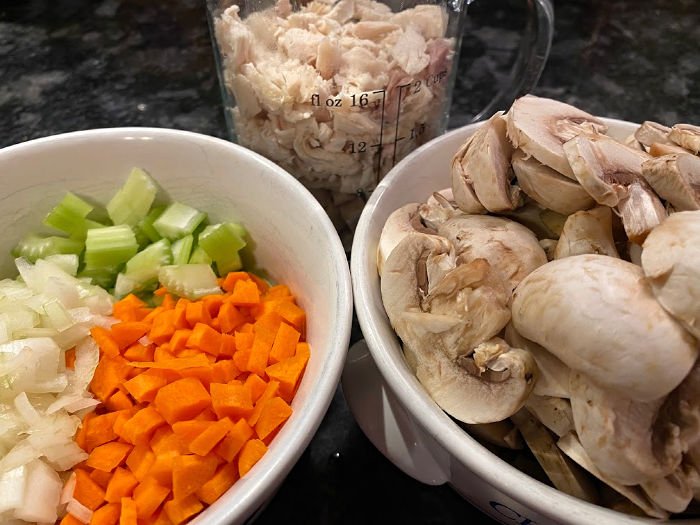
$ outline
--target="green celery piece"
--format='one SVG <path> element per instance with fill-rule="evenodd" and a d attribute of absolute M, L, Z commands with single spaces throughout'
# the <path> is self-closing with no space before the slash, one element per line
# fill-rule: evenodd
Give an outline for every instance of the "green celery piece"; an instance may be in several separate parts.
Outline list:
<path fill-rule="evenodd" d="M 38 259 L 44 258 L 49 255 L 64 254 L 73 254 L 80 255 L 84 248 L 84 243 L 78 240 L 55 236 L 49 236 L 43 237 L 33 234 L 29 234 L 19 241 L 12 251 L 13 257 L 23 257 L 33 263 Z"/>
<path fill-rule="evenodd" d="M 224 276 L 231 271 L 241 270 L 242 266 L 239 250 L 246 246 L 246 242 L 240 232 L 245 236 L 245 230 L 241 227 L 232 223 L 220 223 L 208 226 L 200 233 L 198 239 L 199 245 L 210 257 L 216 265 L 219 275 Z"/>
<path fill-rule="evenodd" d="M 87 230 L 86 219 L 89 213 L 93 211 L 93 206 L 71 192 L 67 192 L 63 199 L 44 217 L 43 224 L 73 236 L 83 233 Z"/>
<path fill-rule="evenodd" d="M 165 206 L 158 206 L 152 208 L 146 216 L 137 224 L 138 228 L 151 242 L 155 243 L 163 238 L 153 226 L 153 222 L 162 214 L 165 209 Z"/>
<path fill-rule="evenodd" d="M 206 214 L 196 209 L 179 202 L 172 202 L 153 223 L 153 227 L 161 236 L 174 241 L 188 234 L 192 234 L 195 230 L 206 218 Z"/>
<path fill-rule="evenodd" d="M 137 253 L 138 249 L 138 245 L 133 230 L 127 225 L 116 225 L 107 227 L 88 230 L 85 245 L 84 261 L 86 266 L 97 269 L 103 266 L 118 266 L 127 261 Z"/>
<path fill-rule="evenodd" d="M 123 186 L 119 189 L 106 206 L 107 212 L 110 218 L 115 225 L 125 224 L 131 226 L 135 226 L 138 222 L 146 217 L 156 197 L 158 187 L 152 177 L 142 169 L 138 168 L 133 168 Z"/>
<path fill-rule="evenodd" d="M 194 239 L 193 235 L 187 235 L 175 241 L 171 246 L 172 258 L 172 263 L 176 265 L 189 263 L 192 248 L 194 244 Z"/>
<path fill-rule="evenodd" d="M 122 298 L 130 293 L 139 294 L 146 292 L 153 292 L 158 286 L 158 282 L 157 277 L 143 280 L 139 280 L 138 277 L 130 276 L 123 273 L 118 273 L 114 285 L 114 290 L 113 294 L 118 298 Z"/>
<path fill-rule="evenodd" d="M 162 266 L 159 271 L 158 278 L 160 284 L 170 292 L 178 296 L 193 300 L 198 299 L 206 295 L 222 293 L 217 281 L 217 277 L 210 265 L 204 263 L 199 264 L 190 264 Z"/>
<path fill-rule="evenodd" d="M 206 252 L 201 246 L 197 245 L 192 251 L 189 260 L 189 264 L 197 264 L 202 263 L 211 265 L 213 261 Z"/>
<path fill-rule="evenodd" d="M 78 272 L 77 278 L 89 278 L 92 284 L 99 286 L 105 290 L 109 290 L 114 286 L 118 272 L 119 272 L 120 266 L 111 266 L 107 265 L 105 266 L 93 267 L 87 266 Z"/>
<path fill-rule="evenodd" d="M 172 264 L 172 256 L 170 243 L 166 238 L 161 240 L 148 246 L 139 252 L 126 262 L 124 273 L 133 279 L 135 278 L 139 281 L 156 278 L 158 274 L 158 269 L 162 266 Z"/>

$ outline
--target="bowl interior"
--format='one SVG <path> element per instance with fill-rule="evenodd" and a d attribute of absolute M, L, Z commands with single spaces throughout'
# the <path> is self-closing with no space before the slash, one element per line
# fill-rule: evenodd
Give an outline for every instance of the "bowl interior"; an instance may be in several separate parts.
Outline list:
<path fill-rule="evenodd" d="M 32 141 L 0 150 L 0 245 L 5 249 L 0 259 L 0 278 L 16 274 L 9 250 L 25 233 L 41 231 L 41 219 L 69 190 L 85 198 L 105 204 L 123 182 L 132 167 L 140 167 L 149 172 L 162 188 L 162 199 L 177 200 L 207 212 L 211 221 L 232 220 L 244 224 L 253 240 L 256 263 L 275 281 L 288 284 L 307 314 L 307 335 L 312 351 L 302 382 L 292 405 L 294 412 L 259 463 L 221 498 L 192 522 L 211 523 L 238 522 L 248 517 L 271 496 L 311 440 L 330 403 L 338 382 L 349 340 L 352 317 L 352 294 L 347 257 L 335 229 L 320 205 L 296 179 L 270 161 L 246 149 L 226 141 L 188 132 L 150 128 L 117 128 L 71 133 Z"/>
<path fill-rule="evenodd" d="M 376 252 L 382 228 L 391 212 L 403 205 L 412 202 L 423 202 L 435 191 L 450 187 L 450 168 L 453 155 L 464 142 L 481 124 L 475 123 L 452 131 L 422 146 L 400 162 L 381 182 L 371 196 L 358 223 L 352 248 L 351 268 L 355 298 L 355 308 L 359 323 L 371 354 L 384 380 L 408 412 L 429 435 L 433 436 L 454 459 L 478 475 L 481 479 L 530 508 L 559 520 L 566 521 L 573 511 L 585 521 L 594 519 L 607 524 L 639 521 L 566 495 L 528 476 L 494 455 L 464 431 L 430 398 L 405 362 L 398 337 L 392 329 L 383 307 L 376 264 Z M 609 134 L 622 140 L 636 129 L 637 124 L 611 119 L 602 119 L 609 125 Z"/>

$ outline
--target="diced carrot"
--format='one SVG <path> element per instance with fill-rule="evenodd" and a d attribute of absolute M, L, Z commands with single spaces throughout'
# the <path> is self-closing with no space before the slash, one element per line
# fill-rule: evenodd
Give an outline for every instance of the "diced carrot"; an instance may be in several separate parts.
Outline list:
<path fill-rule="evenodd" d="M 129 396 L 120 390 L 119 390 L 113 394 L 109 398 L 105 403 L 105 406 L 110 410 L 114 411 L 118 411 L 130 408 L 133 406 L 133 402 L 129 398 Z"/>
<path fill-rule="evenodd" d="M 187 443 L 181 437 L 176 434 L 170 426 L 166 425 L 159 428 L 155 431 L 151 440 L 151 448 L 157 455 L 173 451 L 179 453 L 188 453 L 188 448 Z"/>
<path fill-rule="evenodd" d="M 192 301 L 186 305 L 185 317 L 190 327 L 194 327 L 197 323 L 202 323 L 206 325 L 211 325 L 211 317 L 208 310 L 202 301 Z"/>
<path fill-rule="evenodd" d="M 106 490 L 104 499 L 110 503 L 120 503 L 122 497 L 127 497 L 131 495 L 134 488 L 138 485 L 139 481 L 130 470 L 121 467 L 117 467 L 114 472 Z"/>
<path fill-rule="evenodd" d="M 153 432 L 160 426 L 167 424 L 164 418 L 154 406 L 148 405 L 137 412 L 125 423 L 121 430 L 120 435 L 123 439 L 129 443 L 139 445 L 148 443 Z"/>
<path fill-rule="evenodd" d="M 149 369 L 143 373 L 129 380 L 124 383 L 125 388 L 134 399 L 139 402 L 149 402 L 153 400 L 158 390 L 167 384 L 168 380 L 165 374 L 159 373 L 159 370 Z"/>
<path fill-rule="evenodd" d="M 238 469 L 235 463 L 230 462 L 221 466 L 214 476 L 200 487 L 196 493 L 199 499 L 205 503 L 210 505 L 219 498 L 222 494 L 228 490 L 238 478 Z"/>
<path fill-rule="evenodd" d="M 296 346 L 300 339 L 301 333 L 293 327 L 285 322 L 284 322 L 279 325 L 269 356 L 269 364 L 273 364 L 294 355 L 296 350 Z"/>
<path fill-rule="evenodd" d="M 152 324 L 155 318 L 159 316 L 163 313 L 167 311 L 165 308 L 161 306 L 157 306 L 156 308 L 150 309 L 146 316 L 143 319 L 144 322 L 150 323 Z"/>
<path fill-rule="evenodd" d="M 264 375 L 265 368 L 268 364 L 269 354 L 276 336 L 279 327 L 282 322 L 281 318 L 278 314 L 274 313 L 265 314 L 256 320 L 254 327 L 254 339 L 246 369 L 261 376 Z"/>
<path fill-rule="evenodd" d="M 128 378 L 131 368 L 126 360 L 119 355 L 112 357 L 106 356 L 101 358 L 93 374 L 93 377 L 90 383 L 90 389 L 101 401 L 105 401 L 111 394 L 115 392 L 119 384 L 124 382 Z"/>
<path fill-rule="evenodd" d="M 261 440 L 265 439 L 283 423 L 287 420 L 292 413 L 292 408 L 280 397 L 274 397 L 264 402 L 258 419 L 254 426 L 256 433 Z"/>
<path fill-rule="evenodd" d="M 192 419 L 192 420 L 181 421 L 177 422 L 172 425 L 173 432 L 185 443 L 188 444 L 192 442 L 198 436 L 208 428 L 211 424 L 209 421 Z"/>
<path fill-rule="evenodd" d="M 95 510 L 90 521 L 90 525 L 115 525 L 119 522 L 121 510 L 121 506 L 120 503 L 115 502 L 113 503 L 108 503 Z"/>
<path fill-rule="evenodd" d="M 232 334 L 222 333 L 221 340 L 221 345 L 219 353 L 219 357 L 232 357 L 236 351 L 235 338 Z"/>
<path fill-rule="evenodd" d="M 244 386 L 242 382 L 235 380 L 227 384 L 211 383 L 210 388 L 213 409 L 219 418 L 228 417 L 235 419 L 242 417 L 247 417 L 253 410 L 253 405 L 249 390 Z"/>
<path fill-rule="evenodd" d="M 243 445 L 238 458 L 238 462 L 239 476 L 244 476 L 262 457 L 267 452 L 267 447 L 264 442 L 258 439 L 250 439 Z"/>
<path fill-rule="evenodd" d="M 138 406 L 133 406 L 129 409 L 122 410 L 116 413 L 117 414 L 114 420 L 113 427 L 114 432 L 118 437 L 121 434 L 123 427 L 130 418 L 134 414 L 138 411 Z"/>
<path fill-rule="evenodd" d="M 173 525 L 178 525 L 184 522 L 199 512 L 203 509 L 203 505 L 194 494 L 182 499 L 167 500 L 162 509 L 167 513 L 168 517 Z"/>
<path fill-rule="evenodd" d="M 120 516 L 119 525 L 138 525 L 138 517 L 136 503 L 132 498 L 128 497 L 121 498 L 121 511 Z"/>
<path fill-rule="evenodd" d="M 251 426 L 255 426 L 260 416 L 266 401 L 267 401 L 278 395 L 280 383 L 273 379 L 267 383 L 263 392 L 258 398 L 255 404 L 254 409 L 246 419 Z"/>
<path fill-rule="evenodd" d="M 172 472 L 174 459 L 182 453 L 174 450 L 170 450 L 161 453 L 157 453 L 154 461 L 148 473 L 148 477 L 155 479 L 162 486 L 170 488 L 172 487 Z M 189 452 L 185 446 L 185 453 Z"/>
<path fill-rule="evenodd" d="M 73 471 L 76 476 L 76 481 L 73 496 L 76 500 L 89 509 L 94 510 L 100 506 L 104 502 L 105 492 L 89 475 L 85 470 L 75 467 Z"/>
<path fill-rule="evenodd" d="M 290 401 L 299 380 L 304 370 L 309 357 L 305 355 L 297 355 L 288 358 L 267 367 L 265 371 L 270 378 L 277 380 L 280 384 L 280 391 L 282 396 L 286 401 Z"/>
<path fill-rule="evenodd" d="M 126 443 L 114 441 L 95 447 L 92 451 L 86 461 L 86 465 L 98 470 L 108 472 L 112 471 L 123 462 L 127 455 L 131 451 L 132 446 Z"/>
<path fill-rule="evenodd" d="M 88 425 L 91 419 L 98 416 L 94 411 L 86 414 L 79 426 L 78 430 L 75 435 L 74 439 L 77 445 L 82 449 L 89 452 L 87 449 L 87 435 Z"/>
<path fill-rule="evenodd" d="M 112 476 L 112 472 L 94 469 L 89 473 L 90 478 L 94 480 L 103 490 L 107 490 L 106 489 L 110 480 Z"/>
<path fill-rule="evenodd" d="M 181 377 L 190 377 L 198 379 L 207 390 L 213 379 L 213 367 L 208 364 L 207 362 L 207 366 L 203 366 L 187 368 L 180 370 L 179 373 Z M 198 353 L 200 351 L 194 351 Z"/>
<path fill-rule="evenodd" d="M 163 295 L 163 298 L 160 305 L 161 306 L 167 310 L 176 308 L 175 307 L 176 303 L 175 299 L 172 294 L 168 293 L 167 293 Z"/>
<path fill-rule="evenodd" d="M 192 454 L 177 456 L 173 461 L 173 496 L 176 500 L 184 498 L 194 493 L 207 481 L 214 475 L 218 464 L 218 461 L 215 456 L 200 456 Z"/>
<path fill-rule="evenodd" d="M 222 294 L 212 294 L 204 296 L 201 300 L 204 305 L 209 313 L 209 315 L 212 320 L 216 318 L 222 305 L 224 301 L 225 296 Z"/>
<path fill-rule="evenodd" d="M 138 445 L 133 448 L 131 452 L 127 457 L 126 464 L 133 474 L 139 481 L 145 478 L 155 459 L 155 454 L 150 449 L 149 445 Z"/>
<path fill-rule="evenodd" d="M 192 332 L 187 342 L 187 346 L 191 348 L 195 348 L 212 355 L 218 355 L 221 344 L 221 334 L 210 326 L 203 323 L 198 323 L 193 326 Z"/>
<path fill-rule="evenodd" d="M 160 344 L 170 340 L 170 339 L 176 330 L 175 323 L 175 309 L 171 310 L 164 310 L 158 315 L 154 316 L 152 325 L 148 335 L 149 339 L 156 344 Z"/>
<path fill-rule="evenodd" d="M 147 323 L 140 321 L 123 321 L 113 324 L 110 328 L 110 334 L 112 338 L 117 344 L 120 351 L 125 349 L 135 343 L 149 332 L 149 326 Z"/>
<path fill-rule="evenodd" d="M 218 313 L 218 318 L 220 326 L 220 331 L 223 333 L 232 333 L 237 328 L 247 321 L 246 316 L 234 305 L 230 302 L 224 302 L 221 306 Z"/>
<path fill-rule="evenodd" d="M 305 333 L 306 315 L 305 311 L 293 302 L 287 301 L 281 301 L 277 303 L 275 311 L 284 319 L 293 325 L 302 335 Z"/>
<path fill-rule="evenodd" d="M 192 330 L 188 328 L 184 329 L 176 329 L 170 341 L 170 347 L 172 351 L 176 353 L 185 348 L 187 344 L 187 341 L 192 332 Z"/>
<path fill-rule="evenodd" d="M 84 449 L 89 453 L 96 447 L 113 440 L 117 439 L 117 435 L 113 430 L 114 422 L 120 413 L 112 412 L 94 416 L 84 422 L 85 427 L 85 445 Z"/>
<path fill-rule="evenodd" d="M 90 333 L 93 339 L 100 349 L 103 354 L 110 357 L 114 357 L 119 355 L 120 351 L 118 343 L 114 340 L 109 330 L 101 326 L 97 325 L 90 328 Z"/>
<path fill-rule="evenodd" d="M 288 286 L 284 284 L 278 284 L 268 288 L 266 292 L 264 297 L 266 301 L 271 300 L 285 298 L 293 298 L 292 294 Z"/>
<path fill-rule="evenodd" d="M 169 494 L 170 489 L 161 485 L 154 479 L 150 477 L 143 480 L 133 491 L 133 499 L 136 505 L 137 513 L 138 518 L 145 520 L 151 517 Z"/>
<path fill-rule="evenodd" d="M 186 318 L 186 312 L 187 306 L 190 301 L 184 298 L 179 298 L 176 303 L 174 310 L 175 312 L 174 317 L 174 321 L 176 330 L 183 329 L 189 329 L 190 326 Z"/>
<path fill-rule="evenodd" d="M 130 361 L 137 361 L 146 362 L 154 360 L 154 350 L 155 350 L 153 345 L 144 345 L 138 342 L 136 342 L 128 347 L 124 352 L 123 356 Z"/>
<path fill-rule="evenodd" d="M 250 306 L 260 303 L 260 292 L 255 282 L 251 280 L 239 280 L 235 282 L 233 290 L 227 300 L 228 301 L 237 306 Z"/>
<path fill-rule="evenodd" d="M 164 286 L 160 286 L 160 287 L 153 291 L 153 295 L 157 297 L 162 297 L 169 293 L 168 292 L 167 288 Z"/>
<path fill-rule="evenodd" d="M 211 397 L 200 381 L 196 378 L 188 377 L 173 382 L 161 388 L 156 395 L 153 403 L 156 409 L 165 419 L 170 424 L 186 419 L 190 419 L 206 408 L 211 405 Z"/>
<path fill-rule="evenodd" d="M 227 435 L 233 424 L 229 418 L 225 417 L 211 424 L 193 440 L 189 443 L 189 451 L 195 454 L 202 456 L 208 455 L 215 446 Z"/>
<path fill-rule="evenodd" d="M 187 368 L 202 366 L 206 366 L 210 363 L 206 356 L 200 353 L 199 355 L 192 357 L 176 357 L 171 355 L 169 358 L 159 361 L 147 362 L 133 362 L 129 363 L 130 367 L 173 370 L 181 370 Z"/>
<path fill-rule="evenodd" d="M 230 464 L 243 446 L 253 435 L 254 431 L 251 426 L 247 423 L 245 419 L 239 419 L 233 426 L 226 437 L 215 447 L 214 452 Z"/>
<path fill-rule="evenodd" d="M 242 373 L 236 366 L 233 360 L 229 359 L 225 359 L 216 362 L 212 368 L 212 374 L 211 381 L 218 383 L 226 383 L 237 378 Z"/>
<path fill-rule="evenodd" d="M 163 508 L 155 515 L 154 519 L 150 523 L 150 525 L 173 525 L 173 523 L 170 519 L 167 513 Z"/>
<path fill-rule="evenodd" d="M 252 403 L 256 403 L 259 398 L 265 390 L 268 384 L 268 382 L 263 379 L 255 373 L 250 373 L 246 378 L 244 382 L 244 386 L 250 391 Z"/>
<path fill-rule="evenodd" d="M 157 362 L 168 361 L 176 357 L 173 352 L 170 351 L 169 343 L 163 343 L 155 348 L 154 353 L 154 361 Z M 133 364 L 136 366 L 136 363 Z"/>
<path fill-rule="evenodd" d="M 114 317 L 122 321 L 132 321 L 141 320 L 145 315 L 143 311 L 146 306 L 146 304 L 134 294 L 129 294 L 113 304 L 112 314 Z"/>

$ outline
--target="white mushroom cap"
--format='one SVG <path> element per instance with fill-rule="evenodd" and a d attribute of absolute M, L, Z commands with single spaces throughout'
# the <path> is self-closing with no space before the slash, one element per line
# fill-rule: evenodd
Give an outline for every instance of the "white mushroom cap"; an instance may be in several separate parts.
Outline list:
<path fill-rule="evenodd" d="M 644 146 L 648 148 L 654 143 L 663 144 L 668 144 L 672 143 L 669 138 L 670 128 L 654 121 L 644 121 L 637 129 L 634 134 L 634 137 Z"/>
<path fill-rule="evenodd" d="M 563 176 L 559 173 L 541 163 L 521 150 L 516 150 L 512 157 L 512 165 L 518 184 L 524 193 L 544 207 L 564 215 L 568 215 L 577 211 L 591 208 L 596 203 L 585 189 L 575 181 Z"/>
<path fill-rule="evenodd" d="M 677 124 L 672 126 L 669 137 L 673 142 L 697 155 L 700 154 L 700 127 L 687 124 Z"/>
<path fill-rule="evenodd" d="M 377 257 L 377 265 L 380 276 L 383 271 L 383 267 L 387 258 L 399 242 L 408 234 L 415 231 L 426 233 L 430 233 L 429 229 L 424 227 L 421 222 L 421 218 L 418 211 L 420 205 L 417 203 L 409 203 L 393 211 L 384 223 L 378 244 Z"/>
<path fill-rule="evenodd" d="M 514 146 L 521 149 L 545 165 L 570 178 L 576 180 L 562 147 L 565 142 L 582 132 L 607 132 L 607 126 L 596 117 L 571 105 L 551 99 L 527 95 L 516 99 L 507 114 L 507 134 Z"/>
<path fill-rule="evenodd" d="M 686 211 L 672 214 L 649 234 L 643 245 L 642 258 L 642 266 L 647 279 L 656 298 L 663 308 L 676 318 L 695 337 L 700 338 L 700 211 Z"/>
<path fill-rule="evenodd" d="M 621 395 L 599 387 L 582 374 L 573 372 L 570 380 L 571 404 L 576 431 L 581 443 L 598 470 L 611 480 L 624 485 L 633 485 L 665 477 L 673 472 L 681 462 L 683 451 L 676 427 L 671 422 L 659 422 L 658 428 L 655 424 L 664 399 L 647 402 L 632 401 Z"/>
<path fill-rule="evenodd" d="M 580 255 L 551 261 L 530 273 L 515 289 L 512 306 L 512 323 L 517 332 L 547 349 L 572 369 L 583 372 L 600 385 L 625 397 L 641 401 L 655 400 L 667 395 L 682 381 L 693 365 L 698 353 L 697 343 L 683 327 L 661 307 L 645 278 L 641 268 L 629 262 L 602 255 Z"/>
<path fill-rule="evenodd" d="M 613 235 L 612 224 L 612 209 L 606 206 L 598 206 L 590 210 L 573 213 L 567 219 L 554 251 L 554 259 L 560 259 L 564 257 L 586 254 L 600 254 L 619 258 Z"/>
<path fill-rule="evenodd" d="M 676 211 L 696 210 L 700 209 L 700 158 L 688 153 L 682 154 L 670 154 L 647 160 L 642 165 L 642 175 L 660 197 L 669 202 Z"/>

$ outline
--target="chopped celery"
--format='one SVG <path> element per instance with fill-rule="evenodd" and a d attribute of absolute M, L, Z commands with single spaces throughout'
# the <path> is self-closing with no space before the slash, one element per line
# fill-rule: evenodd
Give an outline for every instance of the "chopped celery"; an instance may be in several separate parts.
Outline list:
<path fill-rule="evenodd" d="M 223 276 L 232 271 L 240 270 L 242 266 L 241 260 L 238 251 L 246 245 L 246 242 L 238 232 L 242 230 L 245 235 L 245 230 L 239 225 L 232 223 L 220 223 L 213 225 L 207 226 L 201 233 L 198 238 L 199 245 L 206 252 L 216 265 L 219 275 Z"/>
<path fill-rule="evenodd" d="M 43 258 L 49 255 L 62 254 L 79 254 L 83 251 L 84 243 L 78 240 L 55 236 L 41 237 L 33 234 L 29 234 L 19 241 L 12 251 L 12 255 L 16 257 L 23 257 L 33 263 L 38 259 Z"/>
<path fill-rule="evenodd" d="M 86 220 L 87 215 L 93 210 L 93 206 L 69 191 L 64 197 L 46 216 L 42 222 L 46 225 L 73 236 L 83 235 L 87 229 Z"/>
<path fill-rule="evenodd" d="M 170 292 L 178 296 L 193 300 L 198 299 L 206 295 L 222 293 L 217 281 L 217 277 L 212 268 L 207 263 L 197 264 L 171 265 L 161 267 L 158 276 L 160 283 Z"/>
<path fill-rule="evenodd" d="M 172 263 L 176 265 L 181 264 L 185 264 L 189 262 L 192 249 L 194 243 L 194 239 L 193 235 L 187 235 L 176 241 L 171 245 L 172 257 Z"/>
<path fill-rule="evenodd" d="M 78 272 L 77 278 L 89 278 L 91 283 L 107 290 L 111 289 L 114 285 L 120 266 L 111 266 L 107 265 L 105 266 L 95 266 L 97 267 L 86 266 Z"/>
<path fill-rule="evenodd" d="M 160 235 L 171 240 L 176 240 L 188 234 L 192 234 L 195 230 L 206 218 L 206 214 L 179 202 L 172 202 L 153 223 L 153 226 Z"/>
<path fill-rule="evenodd" d="M 202 247 L 198 245 L 193 249 L 189 260 L 189 264 L 197 264 L 202 263 L 206 264 L 211 265 L 213 261 Z"/>
<path fill-rule="evenodd" d="M 139 252 L 127 261 L 124 274 L 135 275 L 147 274 L 154 278 L 157 277 L 159 266 L 170 265 L 172 262 L 172 255 L 169 241 L 165 239 L 161 240 L 150 245 Z"/>
<path fill-rule="evenodd" d="M 133 230 L 127 225 L 117 225 L 101 228 L 88 230 L 85 245 L 85 253 L 84 258 L 86 266 L 96 269 L 105 266 L 118 266 L 127 261 L 137 253 L 138 249 L 138 245 Z"/>
<path fill-rule="evenodd" d="M 138 223 L 137 228 L 152 242 L 158 242 L 162 237 L 153 226 L 153 222 L 162 214 L 165 209 L 165 206 L 159 206 L 151 209 L 147 215 Z"/>
<path fill-rule="evenodd" d="M 107 212 L 110 218 L 115 225 L 125 224 L 130 226 L 134 226 L 147 215 L 155 199 L 158 187 L 155 182 L 148 173 L 139 168 L 133 168 L 125 184 L 119 189 L 106 206 Z"/>

